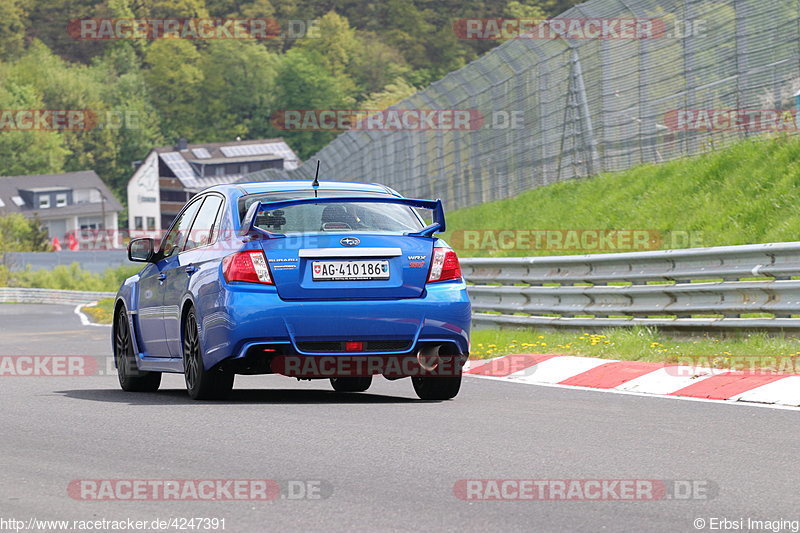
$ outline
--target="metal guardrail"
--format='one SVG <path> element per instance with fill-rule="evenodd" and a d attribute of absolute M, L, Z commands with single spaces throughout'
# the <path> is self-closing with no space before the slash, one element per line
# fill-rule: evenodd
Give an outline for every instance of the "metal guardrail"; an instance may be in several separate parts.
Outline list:
<path fill-rule="evenodd" d="M 718 329 L 800 329 L 800 281 L 791 280 L 791 276 L 800 276 L 800 242 L 783 243 L 632 253 L 549 257 L 501 258 L 464 258 L 461 262 L 473 308 L 473 320 L 476 325 L 548 326 L 588 328 L 646 325 L 669 328 Z M 742 318 L 742 315 L 769 315 L 758 317 Z"/>
<path fill-rule="evenodd" d="M 109 268 L 131 265 L 127 256 L 127 250 L 87 250 L 52 252 L 8 252 L 2 255 L 2 263 L 9 267 L 12 272 L 23 271 L 28 268 L 34 271 L 53 268 L 59 265 L 69 266 L 74 263 L 78 263 L 82 269 L 94 273 L 103 273 Z"/>
<path fill-rule="evenodd" d="M 106 298 L 114 298 L 115 292 L 96 292 L 30 288 L 0 287 L 0 303 L 37 303 L 52 304 L 79 305 Z"/>
<path fill-rule="evenodd" d="M 766 244 L 632 253 L 514 258 L 463 258 L 461 263 L 473 308 L 473 322 L 477 325 L 543 326 L 589 328 L 647 325 L 668 328 L 721 329 L 800 329 L 800 280 L 792 280 L 793 275 L 800 277 L 800 242 Z M 114 292 L 96 292 L 0 287 L 0 302 L 79 304 L 115 296 Z M 741 315 L 769 315 L 745 319 Z"/>

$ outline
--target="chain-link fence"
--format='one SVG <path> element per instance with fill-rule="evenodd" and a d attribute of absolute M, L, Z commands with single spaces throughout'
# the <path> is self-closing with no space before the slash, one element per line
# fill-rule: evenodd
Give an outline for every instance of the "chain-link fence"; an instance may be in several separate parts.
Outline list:
<path fill-rule="evenodd" d="M 398 109 L 478 109 L 485 119 L 482 128 L 466 131 L 346 131 L 296 170 L 288 172 L 266 171 L 249 175 L 245 180 L 312 178 L 317 159 L 321 159 L 323 178 L 383 183 L 410 197 L 441 197 L 450 210 L 508 197 L 532 188 L 605 171 L 620 171 L 642 163 L 659 162 L 706 151 L 733 139 L 762 134 L 765 128 L 752 118 L 746 127 L 727 127 L 711 112 L 715 124 L 707 125 L 708 114 L 688 110 L 793 110 L 795 93 L 800 89 L 800 2 L 796 0 L 593 0 L 561 14 L 562 19 L 655 19 L 665 27 L 660 34 L 648 39 L 516 39 L 507 41 L 479 59 L 392 107 Z M 508 116 L 522 119 L 508 128 Z"/>

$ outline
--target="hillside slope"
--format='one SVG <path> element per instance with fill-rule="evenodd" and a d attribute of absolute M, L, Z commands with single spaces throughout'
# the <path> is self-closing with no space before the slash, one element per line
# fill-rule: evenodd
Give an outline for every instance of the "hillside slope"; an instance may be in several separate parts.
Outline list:
<path fill-rule="evenodd" d="M 447 219 L 449 232 L 443 236 L 464 256 L 512 256 L 564 254 L 746 244 L 800 240 L 800 138 L 784 137 L 744 141 L 717 152 L 657 165 L 643 165 L 627 171 L 560 183 L 526 192 L 513 198 L 449 212 Z M 583 230 L 648 230 L 647 235 L 652 237 L 650 246 L 592 249 L 592 233 Z M 533 230 L 561 230 L 550 242 L 546 235 L 537 243 Z M 515 230 L 505 235 L 505 242 L 499 233 L 480 230 Z M 527 234 L 528 239 L 519 240 L 520 234 Z"/>

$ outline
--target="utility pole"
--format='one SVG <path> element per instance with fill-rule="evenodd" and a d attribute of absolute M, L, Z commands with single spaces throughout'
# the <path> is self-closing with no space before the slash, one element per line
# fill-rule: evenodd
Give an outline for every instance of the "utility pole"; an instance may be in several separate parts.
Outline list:
<path fill-rule="evenodd" d="M 100 195 L 101 199 L 101 214 L 102 218 L 101 225 L 102 227 L 97 229 L 99 230 L 106 231 L 106 198 L 101 188 L 95 185 L 94 189 L 97 190 Z M 116 247 L 114 242 L 112 242 L 112 247 Z M 113 229 L 116 230 L 116 228 Z"/>

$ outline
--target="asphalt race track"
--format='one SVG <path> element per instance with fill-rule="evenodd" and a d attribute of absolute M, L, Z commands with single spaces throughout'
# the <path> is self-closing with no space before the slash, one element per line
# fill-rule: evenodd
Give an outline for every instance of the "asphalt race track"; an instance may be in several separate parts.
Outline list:
<path fill-rule="evenodd" d="M 182 376 L 165 376 L 160 393 L 137 394 L 120 391 L 114 374 L 83 377 L 0 376 L 0 519 L 141 520 L 200 517 L 225 519 L 225 531 L 311 530 L 316 531 L 370 530 L 493 531 L 708 531 L 711 519 L 799 520 L 800 414 L 796 411 L 682 401 L 516 384 L 466 377 L 460 396 L 449 402 L 418 401 L 409 382 L 376 379 L 368 394 L 335 394 L 326 381 L 302 382 L 275 376 L 238 377 L 232 400 L 222 403 L 191 402 L 184 391 Z M 702 480 L 714 488 L 709 497 L 647 501 L 462 501 L 453 492 L 458 481 L 469 479 L 605 480 Z M 283 486 L 322 487 L 319 497 L 279 497 L 272 501 L 84 501 L 68 494 L 71 481 L 83 480 L 276 479 Z M 0 304 L 0 355 L 82 355 L 108 357 L 110 328 L 82 326 L 71 306 Z M 696 528 L 696 519 L 704 519 L 706 527 Z"/>

